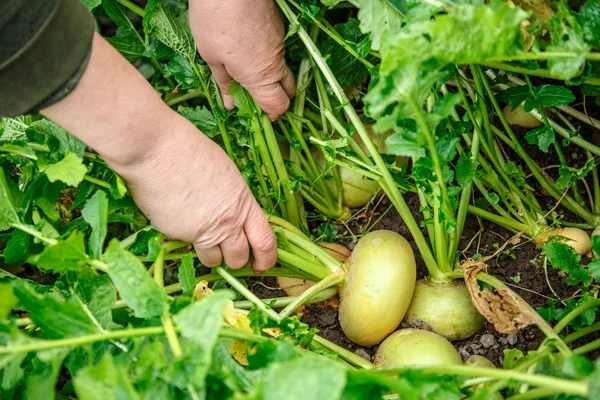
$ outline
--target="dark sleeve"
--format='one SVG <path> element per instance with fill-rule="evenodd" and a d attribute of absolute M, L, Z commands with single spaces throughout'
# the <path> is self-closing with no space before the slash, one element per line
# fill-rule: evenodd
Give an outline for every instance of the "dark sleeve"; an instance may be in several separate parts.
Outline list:
<path fill-rule="evenodd" d="M 80 0 L 0 0 L 0 117 L 12 117 L 37 111 L 59 101 L 75 87 L 87 65 L 89 59 L 95 26 L 94 17 Z"/>

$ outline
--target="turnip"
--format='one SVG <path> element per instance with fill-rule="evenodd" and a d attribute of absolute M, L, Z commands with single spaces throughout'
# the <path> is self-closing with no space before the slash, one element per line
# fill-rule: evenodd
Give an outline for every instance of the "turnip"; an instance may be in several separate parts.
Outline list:
<path fill-rule="evenodd" d="M 378 343 L 397 328 L 410 304 L 416 279 L 416 264 L 412 250 L 407 240 L 395 232 L 383 230 L 370 232 L 359 240 L 350 257 L 345 263 L 341 263 L 317 245 L 300 235 L 284 229 L 285 236 L 290 245 L 288 250 L 279 249 L 279 260 L 282 265 L 314 275 L 318 278 L 313 286 L 300 295 L 297 300 L 283 310 L 280 315 L 287 316 L 305 300 L 327 287 L 340 285 L 339 321 L 342 329 L 348 338 L 357 344 L 368 346 Z M 296 255 L 289 253 L 295 248 L 302 249 Z M 314 256 L 318 261 L 308 259 Z"/>
<path fill-rule="evenodd" d="M 578 228 L 559 228 L 557 229 L 549 229 L 536 236 L 534 240 L 539 247 L 542 247 L 549 240 L 555 240 L 570 245 L 579 255 L 587 255 L 591 250 L 591 238 L 586 232 Z"/>
<path fill-rule="evenodd" d="M 468 359 L 463 362 L 465 363 L 463 364 L 477 367 L 496 368 L 494 364 L 487 358 L 483 356 L 479 355 L 471 355 Z"/>
<path fill-rule="evenodd" d="M 417 329 L 402 329 L 393 333 L 381 343 L 376 354 L 374 363 L 378 366 L 387 367 L 415 366 L 434 365 L 458 365 L 462 364 L 461 357 L 450 342 L 443 337 L 435 333 L 429 331 Z"/>
<path fill-rule="evenodd" d="M 543 125 L 543 123 L 532 115 L 532 114 L 524 110 L 524 108 L 520 105 L 514 109 L 509 105 L 504 107 L 503 112 L 504 116 L 510 125 L 513 125 L 526 128 L 534 128 L 539 127 Z"/>
<path fill-rule="evenodd" d="M 358 344 L 369 346 L 380 342 L 399 325 L 409 306 L 413 294 L 416 276 L 416 265 L 413 253 L 408 241 L 398 234 L 390 231 L 374 231 L 361 238 L 353 251 L 347 267 L 347 273 L 341 299 L 339 318 L 342 329 L 348 338 Z"/>
<path fill-rule="evenodd" d="M 404 320 L 412 326 L 436 332 L 449 340 L 462 340 L 470 337 L 482 328 L 485 321 L 484 317 L 473 307 L 470 294 L 464 283 L 453 281 L 446 283 L 434 284 L 427 280 L 419 280 L 416 285 L 412 301 Z"/>

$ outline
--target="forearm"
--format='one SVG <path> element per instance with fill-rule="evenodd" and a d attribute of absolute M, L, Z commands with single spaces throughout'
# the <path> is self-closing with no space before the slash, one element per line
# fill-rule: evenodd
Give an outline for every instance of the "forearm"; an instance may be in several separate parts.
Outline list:
<path fill-rule="evenodd" d="M 61 101 L 41 111 L 43 115 L 60 125 L 98 152 L 113 168 L 119 172 L 134 163 L 140 162 L 145 157 L 151 156 L 152 150 L 166 135 L 177 114 L 167 107 L 151 86 L 138 71 L 102 38 L 97 33 L 93 39 L 92 52 L 88 66 L 75 89 Z"/>

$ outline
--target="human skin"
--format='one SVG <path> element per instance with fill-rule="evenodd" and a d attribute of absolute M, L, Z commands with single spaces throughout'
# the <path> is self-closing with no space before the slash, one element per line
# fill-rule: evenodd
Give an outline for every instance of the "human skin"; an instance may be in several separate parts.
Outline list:
<path fill-rule="evenodd" d="M 153 225 L 168 237 L 191 242 L 204 266 L 213 267 L 225 262 L 229 267 L 237 269 L 248 264 L 252 248 L 252 270 L 262 272 L 274 266 L 277 258 L 276 241 L 266 217 L 234 164 L 222 149 L 199 131 L 194 125 L 167 106 L 147 81 L 105 40 L 97 33 L 93 40 L 90 62 L 76 88 L 62 100 L 40 112 L 66 129 L 100 154 L 109 165 L 126 180 L 129 189 L 139 207 L 150 219 Z M 190 22 L 199 50 L 210 66 L 223 92 L 226 106 L 234 107 L 227 90 L 232 78 L 245 87 L 272 119 L 278 118 L 288 107 L 295 88 L 294 81 L 283 59 L 283 25 L 273 0 L 190 0 Z M 244 15 L 255 23 L 239 24 L 239 18 Z M 254 30 L 259 25 L 260 34 Z"/>

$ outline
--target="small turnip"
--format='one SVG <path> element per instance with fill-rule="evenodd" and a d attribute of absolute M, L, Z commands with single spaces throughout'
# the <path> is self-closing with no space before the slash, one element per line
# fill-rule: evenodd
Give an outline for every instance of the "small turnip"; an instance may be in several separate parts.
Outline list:
<path fill-rule="evenodd" d="M 530 113 L 525 111 L 521 104 L 513 110 L 511 106 L 508 105 L 504 107 L 503 112 L 504 116 L 509 124 L 526 128 L 534 128 L 539 127 L 544 124 L 536 118 Z"/>
<path fill-rule="evenodd" d="M 419 280 L 416 284 L 412 302 L 406 314 L 404 321 L 413 327 L 434 331 L 451 341 L 467 339 L 479 331 L 485 322 L 485 318 L 480 314 L 472 303 L 470 294 L 464 283 L 457 281 L 446 283 L 435 283 L 425 280 Z"/>
<path fill-rule="evenodd" d="M 389 367 L 415 366 L 432 365 L 458 365 L 462 364 L 461 358 L 451 343 L 443 337 L 433 332 L 417 329 L 402 329 L 395 332 L 383 341 L 379 347 L 375 357 L 375 365 Z"/>
<path fill-rule="evenodd" d="M 591 240 L 590 235 L 581 229 L 577 228 L 559 228 L 557 229 L 548 229 L 537 235 L 534 239 L 534 241 L 538 247 L 543 247 L 545 243 L 553 237 L 557 238 L 560 242 L 570 245 L 579 255 L 587 255 L 591 250 Z"/>

